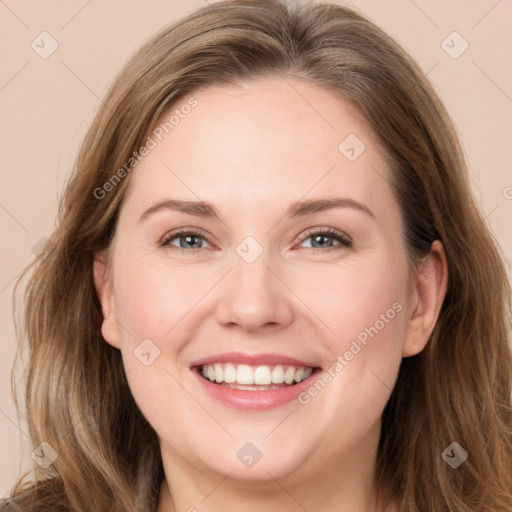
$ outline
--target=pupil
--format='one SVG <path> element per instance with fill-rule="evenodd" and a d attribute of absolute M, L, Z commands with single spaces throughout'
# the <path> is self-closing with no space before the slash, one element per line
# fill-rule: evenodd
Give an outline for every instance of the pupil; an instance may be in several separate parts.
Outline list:
<path fill-rule="evenodd" d="M 185 245 L 186 243 L 188 247 L 191 246 L 200 246 L 200 243 L 194 243 L 194 238 L 196 241 L 200 238 L 198 236 L 194 235 L 188 235 L 182 238 L 186 239 L 185 240 Z"/>
<path fill-rule="evenodd" d="M 322 235 L 317 235 L 314 237 L 315 243 L 318 243 L 320 247 L 325 246 L 330 246 L 330 244 L 326 243 L 325 242 L 326 238 L 327 240 L 331 237 L 327 237 Z"/>

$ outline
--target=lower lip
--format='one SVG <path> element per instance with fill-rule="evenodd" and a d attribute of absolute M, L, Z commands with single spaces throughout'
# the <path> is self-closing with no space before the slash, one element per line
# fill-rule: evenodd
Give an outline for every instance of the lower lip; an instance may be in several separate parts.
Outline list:
<path fill-rule="evenodd" d="M 294 385 L 276 389 L 249 391 L 251 390 L 238 390 L 216 384 L 202 377 L 196 369 L 191 369 L 199 380 L 204 389 L 210 396 L 228 406 L 242 410 L 265 410 L 281 406 L 296 399 L 300 393 L 304 391 L 311 385 L 312 379 L 320 370 L 315 370 L 310 377 Z"/>

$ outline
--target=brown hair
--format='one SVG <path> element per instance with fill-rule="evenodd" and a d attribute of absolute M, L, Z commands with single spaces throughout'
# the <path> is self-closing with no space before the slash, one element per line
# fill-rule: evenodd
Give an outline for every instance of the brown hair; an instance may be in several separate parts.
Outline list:
<path fill-rule="evenodd" d="M 391 38 L 362 16 L 340 5 L 316 4 L 295 9 L 274 1 L 234 0 L 205 7 L 158 34 L 133 57 L 115 80 L 86 136 L 59 211 L 59 223 L 46 250 L 35 263 L 27 289 L 22 338 L 28 340 L 29 354 L 25 400 L 30 436 L 35 447 L 46 440 L 60 455 L 46 471 L 35 465 L 33 481 L 21 481 L 13 491 L 11 502 L 26 510 L 105 510 L 156 511 L 163 472 L 157 436 L 136 406 L 126 380 L 120 353 L 103 340 L 100 330 L 102 313 L 92 280 L 94 253 L 109 247 L 130 176 L 118 182 L 103 200 L 95 195 L 144 144 L 164 110 L 201 87 L 269 76 L 293 76 L 331 91 L 356 107 L 376 133 L 393 168 L 393 183 L 403 215 L 407 249 L 413 265 L 427 254 L 434 239 L 443 241 L 449 268 L 448 289 L 438 321 L 427 347 L 420 354 L 403 360 L 398 379 L 383 415 L 375 484 L 383 508 L 394 500 L 402 511 L 506 512 L 512 510 L 512 420 L 511 391 L 512 359 L 507 340 L 510 317 L 510 289 L 500 254 L 471 196 L 464 161 L 452 124 L 439 99 L 415 63 Z M 454 440 L 469 452 L 468 458 L 456 471 L 443 461 L 440 454 Z"/>

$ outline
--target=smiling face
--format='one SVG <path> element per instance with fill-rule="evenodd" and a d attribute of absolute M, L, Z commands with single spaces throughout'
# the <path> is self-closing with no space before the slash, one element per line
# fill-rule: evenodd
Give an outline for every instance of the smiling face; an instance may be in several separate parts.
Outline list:
<path fill-rule="evenodd" d="M 328 470 L 334 475 L 367 473 L 373 464 L 380 431 L 380 418 L 397 376 L 402 356 L 421 351 L 433 324 L 420 315 L 435 311 L 434 299 L 425 303 L 410 277 L 399 206 L 389 184 L 391 174 L 371 130 L 348 106 L 324 89 L 295 80 L 278 78 L 249 82 L 242 86 L 212 87 L 194 93 L 198 105 L 165 136 L 133 172 L 129 189 L 121 208 L 106 275 L 101 255 L 95 261 L 95 278 L 105 315 L 102 331 L 106 340 L 121 350 L 129 384 L 138 405 L 159 436 L 166 470 L 188 467 L 206 473 L 231 474 L 231 479 L 268 480 L 270 475 L 299 482 Z"/>

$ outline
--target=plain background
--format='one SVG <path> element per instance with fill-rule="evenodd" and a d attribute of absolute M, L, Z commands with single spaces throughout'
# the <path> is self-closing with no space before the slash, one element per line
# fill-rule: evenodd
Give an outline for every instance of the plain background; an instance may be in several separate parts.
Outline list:
<path fill-rule="evenodd" d="M 12 313 L 12 294 L 15 280 L 22 270 L 33 259 L 39 243 L 53 230 L 59 197 L 83 136 L 106 89 L 122 65 L 139 46 L 165 25 L 206 4 L 205 0 L 173 0 L 144 2 L 132 0 L 91 0 L 45 1 L 0 0 L 0 48 L 2 65 L 0 70 L 1 160 L 0 219 L 2 230 L 2 244 L 0 286 L 0 318 L 2 329 L 0 366 L 0 497 L 7 493 L 22 469 L 32 461 L 24 422 L 18 418 L 10 392 L 10 374 L 16 346 Z M 351 0 L 338 3 L 355 7 L 374 21 L 392 36 L 414 57 L 433 84 L 455 122 L 468 162 L 472 185 L 483 215 L 500 243 L 510 271 L 512 259 L 512 234 L 510 224 L 512 208 L 512 71 L 510 67 L 512 42 L 512 2 L 508 0 L 390 0 Z M 42 58 L 30 47 L 33 41 L 39 42 L 41 32 L 48 32 L 58 43 L 58 49 L 47 59 Z M 470 46 L 457 58 L 452 58 L 466 45 Z"/>

